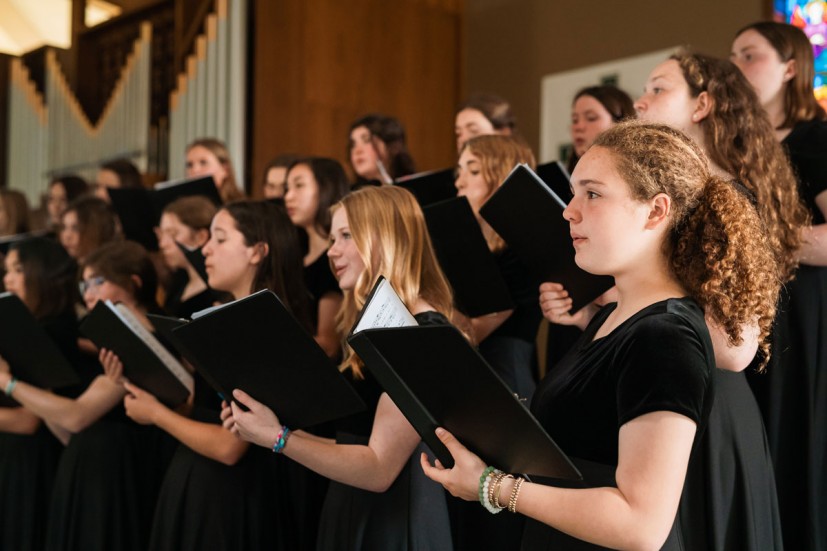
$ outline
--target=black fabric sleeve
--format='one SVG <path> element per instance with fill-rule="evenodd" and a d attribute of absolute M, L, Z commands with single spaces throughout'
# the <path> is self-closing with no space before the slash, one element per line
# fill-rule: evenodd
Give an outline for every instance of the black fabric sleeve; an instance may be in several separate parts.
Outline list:
<path fill-rule="evenodd" d="M 697 423 L 701 423 L 711 367 L 715 363 L 708 358 L 702 341 L 695 329 L 682 317 L 667 313 L 646 317 L 638 322 L 619 348 L 615 363 L 617 382 L 617 405 L 618 427 L 639 416 L 656 411 L 670 411 L 684 415 Z"/>

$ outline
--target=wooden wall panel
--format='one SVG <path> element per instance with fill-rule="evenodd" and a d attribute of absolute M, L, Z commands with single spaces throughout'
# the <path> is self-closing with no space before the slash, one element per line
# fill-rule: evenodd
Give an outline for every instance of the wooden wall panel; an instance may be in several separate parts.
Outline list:
<path fill-rule="evenodd" d="M 455 0 L 254 0 L 253 9 L 252 95 L 250 118 L 250 148 L 253 190 L 258 194 L 264 165 L 275 155 L 289 152 L 330 156 L 346 164 L 347 129 L 353 120 L 369 112 L 381 112 L 398 117 L 406 127 L 409 146 L 420 170 L 442 168 L 454 164 L 453 110 L 462 97 L 461 2 Z"/>

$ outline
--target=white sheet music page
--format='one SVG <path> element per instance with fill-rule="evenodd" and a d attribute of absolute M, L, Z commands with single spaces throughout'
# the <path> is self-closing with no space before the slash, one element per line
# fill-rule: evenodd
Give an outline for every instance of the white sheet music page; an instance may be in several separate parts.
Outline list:
<path fill-rule="evenodd" d="M 110 301 L 106 299 L 105 303 L 132 332 L 141 339 L 179 381 L 192 393 L 194 389 L 194 381 L 192 376 L 181 364 L 134 315 L 127 306 L 120 303 L 114 304 Z"/>
<path fill-rule="evenodd" d="M 353 331 L 354 335 L 365 329 L 402 327 L 419 325 L 406 307 L 387 279 L 382 278 L 363 310 L 359 322 Z"/>

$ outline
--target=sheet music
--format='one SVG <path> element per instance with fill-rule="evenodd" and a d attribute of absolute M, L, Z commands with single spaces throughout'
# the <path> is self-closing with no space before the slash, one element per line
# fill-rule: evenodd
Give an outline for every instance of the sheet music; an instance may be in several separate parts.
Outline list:
<path fill-rule="evenodd" d="M 194 381 L 192 376 L 133 314 L 128 307 L 122 304 L 114 304 L 110 301 L 106 299 L 105 304 L 115 313 L 125 326 L 129 328 L 133 333 L 141 339 L 179 381 L 192 393 L 194 389 Z"/>
<path fill-rule="evenodd" d="M 352 334 L 356 334 L 364 329 L 377 328 L 387 328 L 413 326 L 418 325 L 414 317 L 408 310 L 391 285 L 386 279 L 382 278 L 368 302 L 363 309 L 361 317 Z"/>

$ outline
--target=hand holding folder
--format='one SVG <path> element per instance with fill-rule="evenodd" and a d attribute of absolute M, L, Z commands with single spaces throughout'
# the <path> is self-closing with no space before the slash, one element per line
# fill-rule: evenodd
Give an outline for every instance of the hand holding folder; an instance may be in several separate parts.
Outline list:
<path fill-rule="evenodd" d="M 304 428 L 349 415 L 364 409 L 364 404 L 350 385 L 311 336 L 304 330 L 274 293 L 264 290 L 222 306 L 172 330 L 175 345 L 214 389 L 229 401 L 234 389 L 240 389 L 279 414 L 283 422 L 292 428 Z"/>
<path fill-rule="evenodd" d="M 437 427 L 444 427 L 456 435 L 458 439 L 489 462 L 509 471 L 557 478 L 580 479 L 579 473 L 542 428 L 538 422 L 458 330 L 452 326 L 408 326 L 355 328 L 348 341 L 397 406 L 444 466 L 453 466 L 452 455 L 434 433 Z M 362 319 L 372 311 L 383 311 L 400 301 L 383 293 L 384 298 L 377 299 L 378 293 L 372 293 L 363 310 Z"/>

